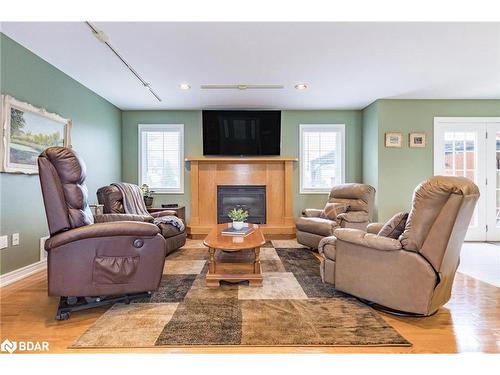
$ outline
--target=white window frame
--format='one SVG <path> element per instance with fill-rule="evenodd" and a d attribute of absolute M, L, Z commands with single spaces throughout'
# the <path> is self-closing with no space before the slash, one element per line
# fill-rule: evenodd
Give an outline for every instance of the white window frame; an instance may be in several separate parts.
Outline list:
<path fill-rule="evenodd" d="M 303 153 L 303 133 L 306 131 L 336 131 L 340 133 L 340 146 L 341 150 L 340 155 L 340 163 L 337 163 L 337 171 L 340 178 L 340 183 L 345 183 L 345 177 L 345 124 L 299 124 L 299 162 L 300 194 L 321 194 L 330 193 L 332 186 L 320 189 L 304 188 L 303 183 L 304 160 Z"/>
<path fill-rule="evenodd" d="M 142 133 L 147 132 L 156 131 L 154 132 L 176 131 L 180 133 L 179 163 L 180 173 L 180 187 L 175 189 L 161 188 L 150 186 L 150 189 L 155 191 L 158 194 L 184 194 L 184 170 L 185 166 L 184 145 L 184 124 L 138 124 L 138 178 L 139 186 L 143 184 L 143 178 L 142 174 L 143 170 L 142 159 L 143 155 L 142 153 L 143 149 L 142 144 Z"/>

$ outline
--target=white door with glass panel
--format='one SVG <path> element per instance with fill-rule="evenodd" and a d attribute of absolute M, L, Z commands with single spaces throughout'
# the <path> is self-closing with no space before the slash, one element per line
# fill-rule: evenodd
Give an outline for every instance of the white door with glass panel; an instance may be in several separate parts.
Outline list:
<path fill-rule="evenodd" d="M 490 118 L 434 118 L 434 175 L 446 175 L 463 176 L 472 180 L 478 185 L 481 194 L 467 233 L 466 240 L 471 241 L 500 241 L 500 119 Z"/>

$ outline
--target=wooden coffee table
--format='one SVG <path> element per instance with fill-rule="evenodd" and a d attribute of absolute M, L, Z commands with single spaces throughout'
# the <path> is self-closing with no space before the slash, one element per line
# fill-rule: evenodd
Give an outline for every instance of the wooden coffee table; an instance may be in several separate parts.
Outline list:
<path fill-rule="evenodd" d="M 228 227 L 228 224 L 219 224 L 211 230 L 203 242 L 209 249 L 209 270 L 206 277 L 206 287 L 218 287 L 221 281 L 236 282 L 248 280 L 251 286 L 262 286 L 262 274 L 260 260 L 260 248 L 265 242 L 264 236 L 259 228 L 256 224 L 248 224 L 254 226 L 254 231 L 246 236 L 233 236 L 220 234 L 222 230 Z M 253 253 L 253 257 L 249 256 Z"/>

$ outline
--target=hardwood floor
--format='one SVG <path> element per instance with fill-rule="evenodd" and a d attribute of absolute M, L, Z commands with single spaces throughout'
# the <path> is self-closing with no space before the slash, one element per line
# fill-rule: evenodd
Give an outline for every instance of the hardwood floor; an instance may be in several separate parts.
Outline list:
<path fill-rule="evenodd" d="M 173 348 L 131 349 L 67 349 L 108 307 L 74 313 L 70 320 L 60 322 L 53 320 L 58 299 L 47 296 L 46 272 L 40 272 L 19 282 L 0 289 L 0 337 L 2 341 L 6 338 L 13 340 L 48 341 L 51 353 L 128 352 L 146 352 L 237 353 L 413 353 L 500 352 L 500 288 L 457 272 L 451 301 L 433 316 L 425 318 L 416 318 L 396 317 L 381 313 L 382 317 L 412 343 L 413 347 L 366 347 L 221 347 Z"/>

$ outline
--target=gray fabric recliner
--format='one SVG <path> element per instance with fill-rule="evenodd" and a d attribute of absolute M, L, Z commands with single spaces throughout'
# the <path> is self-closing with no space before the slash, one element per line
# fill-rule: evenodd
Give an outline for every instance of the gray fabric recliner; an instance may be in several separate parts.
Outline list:
<path fill-rule="evenodd" d="M 382 225 L 371 224 L 366 232 L 354 229 L 336 229 L 333 236 L 323 239 L 319 246 L 319 252 L 322 257 L 320 269 L 323 282 L 334 284 L 336 289 L 396 311 L 427 316 L 435 312 L 450 299 L 453 281 L 459 262 L 460 251 L 479 195 L 479 189 L 471 180 L 462 177 L 436 176 L 422 183 L 415 189 L 412 207 L 405 226 L 404 232 L 396 239 L 377 235 Z"/>
<path fill-rule="evenodd" d="M 347 211 L 338 215 L 336 221 L 321 217 L 324 209 L 303 209 L 301 217 L 296 220 L 296 236 L 299 243 L 313 249 L 317 249 L 321 239 L 332 235 L 335 229 L 340 228 L 353 228 L 365 230 L 367 226 L 372 219 L 375 193 L 375 188 L 367 184 L 353 183 L 334 186 L 331 190 L 328 199 L 328 203 L 343 203 L 347 205 Z"/>

